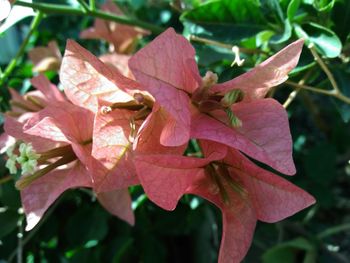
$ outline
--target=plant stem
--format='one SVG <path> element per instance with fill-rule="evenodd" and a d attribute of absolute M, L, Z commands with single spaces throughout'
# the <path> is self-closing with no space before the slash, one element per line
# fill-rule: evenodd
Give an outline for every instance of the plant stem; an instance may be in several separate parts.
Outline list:
<path fill-rule="evenodd" d="M 286 109 L 294 100 L 298 94 L 300 92 L 301 88 L 296 88 L 295 90 L 290 93 L 287 99 L 283 104 L 283 107 Z M 299 85 L 303 85 L 309 77 L 312 71 L 312 69 L 308 71 L 304 76 L 298 83 Z"/>
<path fill-rule="evenodd" d="M 91 11 L 95 11 L 96 9 L 96 4 L 95 0 L 89 0 L 89 4 L 90 8 Z"/>
<path fill-rule="evenodd" d="M 309 47 L 311 52 L 314 57 L 315 61 L 318 63 L 325 73 L 330 81 L 333 88 L 339 93 L 341 93 L 341 92 L 335 80 L 333 75 L 330 70 L 329 70 L 327 66 L 322 59 L 318 54 L 313 44 L 309 45 Z"/>
<path fill-rule="evenodd" d="M 204 38 L 195 36 L 196 35 L 190 35 L 190 41 L 192 41 L 205 44 L 216 46 L 231 50 L 234 45 L 227 44 L 220 42 Z M 246 54 L 263 54 L 268 55 L 266 52 L 258 49 L 251 49 L 239 47 L 239 51 Z"/>
<path fill-rule="evenodd" d="M 123 16 L 119 16 L 91 8 L 88 11 L 66 5 L 53 4 L 43 3 L 30 3 L 19 0 L 15 2 L 15 5 L 23 6 L 32 8 L 35 10 L 39 10 L 46 14 L 64 14 L 69 15 L 88 16 L 103 19 L 133 26 L 137 26 L 151 31 L 154 33 L 158 34 L 164 31 L 165 29 L 161 27 L 145 22 L 135 19 Z M 90 6 L 94 4 L 90 2 Z"/>
<path fill-rule="evenodd" d="M 81 6 L 85 14 L 86 14 L 90 12 L 90 8 L 88 4 L 83 0 L 77 0 Z"/>
<path fill-rule="evenodd" d="M 308 90 L 313 92 L 323 94 L 325 95 L 334 97 L 348 104 L 350 104 L 350 98 L 345 96 L 341 92 L 334 89 L 332 90 L 325 90 L 309 86 L 300 84 L 291 81 L 287 81 L 284 83 L 295 88 L 300 89 Z"/>
<path fill-rule="evenodd" d="M 322 232 L 317 235 L 318 238 L 322 239 L 338 233 L 343 231 L 347 231 L 350 230 L 350 223 L 346 223 L 344 224 L 329 228 Z"/>
<path fill-rule="evenodd" d="M 0 178 L 0 185 L 5 183 L 13 179 L 9 174 L 8 176 L 7 176 Z"/>
<path fill-rule="evenodd" d="M 18 64 L 18 60 L 22 57 L 25 51 L 26 47 L 29 42 L 30 38 L 37 28 L 42 20 L 43 14 L 40 10 L 33 19 L 31 25 L 30 24 L 30 29 L 26 37 L 22 43 L 19 50 L 16 55 L 11 61 L 7 67 L 6 68 L 0 79 L 0 88 L 4 83 L 5 81 L 15 68 Z"/>

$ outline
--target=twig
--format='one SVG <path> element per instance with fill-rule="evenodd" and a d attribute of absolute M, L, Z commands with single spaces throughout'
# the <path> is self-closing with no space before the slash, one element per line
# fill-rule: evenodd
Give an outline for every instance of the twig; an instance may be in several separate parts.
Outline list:
<path fill-rule="evenodd" d="M 95 11 L 96 9 L 96 4 L 95 0 L 89 0 L 89 4 L 90 8 L 91 11 Z"/>
<path fill-rule="evenodd" d="M 43 14 L 40 10 L 33 19 L 31 24 L 30 29 L 26 37 L 22 43 L 19 50 L 14 58 L 13 58 L 9 64 L 6 68 L 0 79 L 0 88 L 4 83 L 5 81 L 15 68 L 18 64 L 18 60 L 22 57 L 25 51 L 26 47 L 29 42 L 30 38 L 39 25 L 41 20 L 42 20 Z"/>
<path fill-rule="evenodd" d="M 307 47 L 309 48 L 311 52 L 314 57 L 315 61 L 318 63 L 325 73 L 330 81 L 333 88 L 339 93 L 341 93 L 341 92 L 335 80 L 333 75 L 330 70 L 329 70 L 327 66 L 322 59 L 318 54 L 313 44 L 312 43 Z"/>
<path fill-rule="evenodd" d="M 337 234 L 340 232 L 346 231 L 350 230 L 350 223 L 346 223 L 344 224 L 329 228 L 322 232 L 317 235 L 317 236 L 319 239 L 323 239 L 332 235 Z"/>
<path fill-rule="evenodd" d="M 51 215 L 60 202 L 61 198 L 62 200 L 62 195 L 49 209 L 45 214 L 44 216 L 35 227 L 35 228 L 28 233 L 23 239 L 21 244 L 23 248 L 26 245 L 37 232 L 40 228 Z M 16 255 L 17 251 L 17 249 L 10 254 L 10 255 L 7 261 L 10 262 L 13 260 Z"/>
<path fill-rule="evenodd" d="M 338 91 L 334 89 L 330 90 L 325 90 L 318 88 L 313 87 L 305 85 L 303 85 L 290 81 L 286 81 L 285 84 L 289 85 L 295 88 L 307 90 L 317 93 L 318 93 L 334 97 L 348 104 L 350 104 L 350 98 L 345 96 L 340 92 L 336 92 Z"/>
<path fill-rule="evenodd" d="M 190 41 L 192 41 L 205 44 L 221 47 L 227 49 L 232 50 L 233 45 L 227 44 L 220 42 L 204 38 L 193 35 L 190 35 Z M 251 49 L 239 47 L 239 51 L 246 54 L 262 54 L 269 55 L 266 52 L 258 49 Z"/>
<path fill-rule="evenodd" d="M 46 14 L 64 14 L 69 15 L 88 16 L 107 20 L 112 21 L 119 23 L 124 24 L 135 26 L 149 30 L 154 33 L 158 34 L 164 31 L 166 29 L 156 25 L 128 17 L 115 15 L 99 10 L 94 10 L 91 8 L 89 12 L 87 12 L 79 8 L 73 7 L 66 5 L 57 4 L 41 3 L 31 3 L 19 0 L 15 2 L 15 5 L 23 6 L 32 8 L 35 10 L 39 10 Z"/>
<path fill-rule="evenodd" d="M 18 241 L 17 248 L 17 263 L 22 263 L 23 261 L 23 218 L 21 217 L 18 223 L 19 231 L 17 234 Z"/>
<path fill-rule="evenodd" d="M 90 11 L 90 6 L 83 0 L 77 0 L 79 4 L 80 4 L 82 8 L 85 13 L 89 13 L 91 10 Z"/>
<path fill-rule="evenodd" d="M 2 178 L 0 178 L 0 185 L 5 183 L 13 179 L 9 174 L 8 176 L 6 176 Z"/>
<path fill-rule="evenodd" d="M 295 90 L 290 93 L 287 99 L 283 104 L 283 107 L 286 108 L 292 103 L 298 94 L 300 92 L 301 88 L 296 88 Z M 298 83 L 299 85 L 303 85 L 309 77 L 311 74 L 312 70 L 309 70 L 304 76 Z"/>

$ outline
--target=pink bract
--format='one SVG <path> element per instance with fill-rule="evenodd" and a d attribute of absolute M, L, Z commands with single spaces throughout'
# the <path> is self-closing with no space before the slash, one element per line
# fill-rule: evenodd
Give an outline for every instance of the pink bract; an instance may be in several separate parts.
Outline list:
<path fill-rule="evenodd" d="M 136 160 L 136 167 L 141 183 L 150 199 L 158 205 L 167 210 L 173 210 L 183 194 L 193 194 L 201 196 L 219 207 L 223 215 L 223 232 L 219 256 L 219 263 L 225 263 L 240 262 L 247 252 L 250 245 L 257 220 L 268 222 L 277 222 L 309 206 L 315 202 L 313 197 L 301 189 L 282 178 L 258 167 L 237 151 L 209 141 L 201 141 L 202 149 L 206 158 L 195 158 L 179 156 L 155 155 L 139 155 Z"/>
<path fill-rule="evenodd" d="M 211 140 L 223 143 L 237 149 L 283 173 L 291 175 L 296 172 L 292 158 L 292 144 L 286 112 L 274 99 L 263 99 L 269 88 L 286 80 L 288 72 L 296 66 L 303 43 L 302 39 L 293 43 L 250 71 L 231 81 L 220 84 L 214 85 L 206 91 L 204 87 L 194 59 L 195 51 L 188 41 L 182 35 L 177 35 L 173 29 L 168 29 L 147 46 L 136 53 L 129 61 L 129 65 L 136 79 L 141 84 L 141 88 L 150 92 L 169 115 L 168 120 L 161 133 L 160 142 L 166 146 L 176 146 L 186 143 L 191 137 Z M 232 105 L 232 112 L 242 119 L 242 127 L 238 128 L 230 127 L 225 122 L 206 112 L 199 112 L 193 105 L 195 96 L 203 90 L 204 98 L 224 94 L 235 89 L 240 89 L 244 95 L 243 100 Z"/>

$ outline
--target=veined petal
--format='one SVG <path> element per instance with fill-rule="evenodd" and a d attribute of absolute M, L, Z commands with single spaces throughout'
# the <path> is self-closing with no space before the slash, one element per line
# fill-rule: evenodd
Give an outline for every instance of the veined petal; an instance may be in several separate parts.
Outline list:
<path fill-rule="evenodd" d="M 133 98 L 128 92 L 128 90 L 137 89 L 138 85 L 135 81 L 123 76 L 118 70 L 105 64 L 88 51 L 72 40 L 68 40 L 64 57 L 62 63 L 60 74 L 60 79 L 65 89 L 65 92 L 68 98 L 75 104 L 86 108 L 96 113 L 98 106 L 98 98 L 111 102 L 126 102 L 132 100 Z"/>
<path fill-rule="evenodd" d="M 194 138 L 210 140 L 224 144 L 241 151 L 253 158 L 269 165 L 273 168 L 283 173 L 290 175 L 295 174 L 295 168 L 292 157 L 292 143 L 286 111 L 283 108 L 278 102 L 272 99 L 263 99 L 245 103 L 240 103 L 234 104 L 232 108 L 237 117 L 242 121 L 242 126 L 237 128 L 230 127 L 224 123 L 209 116 L 204 114 L 198 114 L 193 116 L 191 130 L 191 137 Z"/>
<path fill-rule="evenodd" d="M 301 39 L 292 43 L 274 55 L 263 62 L 246 73 L 239 76 L 229 81 L 220 84 L 214 85 L 210 91 L 213 93 L 217 93 L 224 94 L 233 89 L 239 89 L 243 91 L 244 95 L 243 101 L 251 101 L 260 98 L 264 98 L 269 89 L 282 83 L 288 79 L 288 73 L 297 65 L 302 49 L 304 41 Z"/>
<path fill-rule="evenodd" d="M 227 159 L 232 166 L 231 174 L 240 178 L 249 193 L 249 197 L 252 202 L 259 220 L 272 223 L 282 220 L 294 214 L 315 203 L 315 199 L 305 191 L 279 176 L 265 170 L 257 166 L 237 151 L 231 151 Z"/>
<path fill-rule="evenodd" d="M 46 211 L 59 196 L 65 191 L 72 188 L 81 187 L 91 187 L 91 182 L 87 172 L 80 162 L 76 162 L 73 166 L 65 169 L 57 169 L 36 180 L 23 190 L 21 192 L 22 203 L 27 219 L 26 231 L 31 230 L 41 219 Z"/>
<path fill-rule="evenodd" d="M 135 219 L 131 206 L 131 200 L 130 195 L 128 191 L 128 189 L 122 189 L 120 190 L 115 190 L 107 192 L 103 192 L 97 193 L 97 198 L 103 207 L 112 214 L 123 220 L 127 222 L 131 225 L 134 225 L 135 221 Z"/>

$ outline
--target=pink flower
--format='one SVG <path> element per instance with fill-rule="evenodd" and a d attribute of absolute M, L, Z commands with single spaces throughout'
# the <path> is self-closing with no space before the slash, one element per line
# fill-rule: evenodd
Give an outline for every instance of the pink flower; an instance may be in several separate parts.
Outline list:
<path fill-rule="evenodd" d="M 22 189 L 21 194 L 23 207 L 27 216 L 27 230 L 32 229 L 39 221 L 47 209 L 58 197 L 65 190 L 78 187 L 90 187 L 94 189 L 101 204 L 111 213 L 132 224 L 134 223 L 134 216 L 131 209 L 131 200 L 126 186 L 121 179 L 119 185 L 115 183 L 110 189 L 97 188 L 97 181 L 101 183 L 107 171 L 100 162 L 92 157 L 92 143 L 94 114 L 90 111 L 65 101 L 55 102 L 36 113 L 23 124 L 10 117 L 5 120 L 5 132 L 9 135 L 26 143 L 32 145 L 36 158 L 35 162 L 38 166 L 32 174 L 24 174 L 16 184 L 18 188 Z M 27 156 L 23 156 L 23 162 L 26 161 Z"/>
<path fill-rule="evenodd" d="M 38 75 L 31 80 L 32 85 L 38 90 L 28 92 L 22 96 L 17 91 L 13 89 L 9 89 L 12 98 L 10 101 L 11 107 L 10 111 L 6 112 L 5 116 L 10 116 L 14 119 L 8 121 L 12 122 L 10 125 L 6 124 L 7 120 L 5 120 L 5 126 L 9 127 L 9 129 L 16 130 L 21 130 L 25 122 L 33 116 L 37 112 L 41 110 L 51 102 L 57 103 L 58 102 L 66 101 L 65 96 L 58 90 L 56 86 L 51 83 L 46 77 L 42 75 Z M 15 143 L 15 139 L 4 132 L 0 137 L 0 153 L 4 152 Z M 40 147 L 38 144 L 36 147 Z"/>
<path fill-rule="evenodd" d="M 206 141 L 201 141 L 200 144 L 204 153 L 205 158 L 198 158 L 159 154 L 139 155 L 136 159 L 136 169 L 142 185 L 149 198 L 158 205 L 167 210 L 173 210 L 183 194 L 194 194 L 202 197 L 215 204 L 221 211 L 223 215 L 223 231 L 218 263 L 227 263 L 240 262 L 247 252 L 251 243 L 257 220 L 270 223 L 279 221 L 309 206 L 315 202 L 314 198 L 304 191 L 278 176 L 258 167 L 237 151 L 214 142 Z"/>
<path fill-rule="evenodd" d="M 28 55 L 30 59 L 34 65 L 33 71 L 36 72 L 45 72 L 49 70 L 58 71 L 60 67 L 62 59 L 62 56 L 57 44 L 56 41 L 50 41 L 47 47 L 43 46 L 36 47 L 32 49 L 28 52 Z"/>
<path fill-rule="evenodd" d="M 288 72 L 296 66 L 303 44 L 302 40 L 292 43 L 281 51 L 250 71 L 230 81 L 220 84 L 216 84 L 215 74 L 210 73 L 202 80 L 200 76 L 194 59 L 195 51 L 186 39 L 179 35 L 172 29 L 168 29 L 148 45 L 136 53 L 129 61 L 129 65 L 137 81 L 141 84 L 141 88 L 149 92 L 170 116 L 161 133 L 160 142 L 166 146 L 177 146 L 188 142 L 189 138 L 206 139 L 219 142 L 239 150 L 256 159 L 269 165 L 275 169 L 286 174 L 295 174 L 295 169 L 292 158 L 292 144 L 286 112 L 278 102 L 272 99 L 263 99 L 270 87 L 280 84 L 287 79 Z M 231 93 L 237 89 L 244 94 L 242 99 L 239 95 L 239 91 Z M 231 95 L 236 96 L 232 101 Z"/>
<path fill-rule="evenodd" d="M 80 33 L 80 37 L 84 39 L 102 39 L 108 42 L 113 45 L 114 51 L 118 53 L 125 54 L 131 53 L 135 47 L 135 41 L 136 39 L 149 34 L 149 32 L 139 28 L 127 25 L 122 25 L 115 22 L 108 21 L 100 19 L 96 19 L 93 27 L 83 31 Z M 102 7 L 101 9 L 112 14 L 123 15 L 120 9 L 111 1 L 107 1 Z"/>

